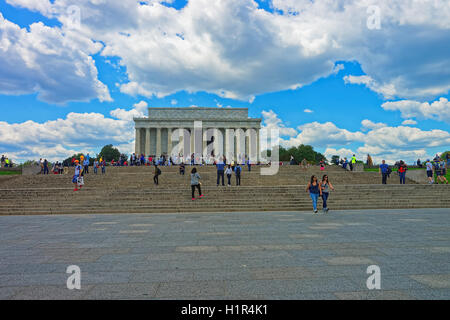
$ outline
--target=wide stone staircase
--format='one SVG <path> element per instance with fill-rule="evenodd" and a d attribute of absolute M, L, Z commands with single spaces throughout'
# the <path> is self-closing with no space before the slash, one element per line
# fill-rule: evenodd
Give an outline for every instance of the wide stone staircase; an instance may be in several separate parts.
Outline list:
<path fill-rule="evenodd" d="M 348 172 L 339 167 L 329 165 L 324 172 L 317 167 L 303 169 L 298 166 L 280 166 L 277 175 L 261 175 L 261 167 L 255 165 L 250 173 L 243 165 L 242 170 L 241 186 L 236 186 L 234 174 L 231 181 L 233 186 L 228 187 L 225 176 L 225 186 L 216 186 L 216 167 L 197 166 L 202 182 L 203 199 L 191 200 L 190 175 L 191 167 L 187 166 L 185 176 L 180 176 L 178 167 L 160 167 L 162 171 L 158 187 L 153 184 L 154 167 L 108 167 L 105 175 L 100 174 L 94 175 L 92 167 L 89 174 L 85 175 L 85 186 L 79 192 L 74 192 L 72 183 L 73 167 L 66 175 L 0 176 L 0 215 L 35 214 L 77 214 L 100 213 L 155 213 L 178 212 L 267 211 L 297 211 L 312 210 L 311 200 L 306 190 L 306 185 L 313 174 L 320 178 L 326 173 L 336 190 L 330 193 L 329 210 L 346 209 L 385 208 L 450 208 L 450 187 L 446 185 L 421 185 L 407 179 L 407 185 L 400 185 L 397 174 L 393 173 L 388 181 L 388 185 L 381 185 L 381 176 L 374 172 Z M 319 200 L 319 209 L 323 201 Z"/>

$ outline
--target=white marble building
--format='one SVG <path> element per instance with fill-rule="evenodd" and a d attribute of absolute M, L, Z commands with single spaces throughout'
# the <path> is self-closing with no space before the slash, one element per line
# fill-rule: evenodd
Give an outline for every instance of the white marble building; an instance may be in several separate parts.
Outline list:
<path fill-rule="evenodd" d="M 217 108 L 190 107 L 186 108 L 148 108 L 148 118 L 134 118 L 136 134 L 135 153 L 155 156 L 166 155 L 178 159 L 182 156 L 185 162 L 194 153 L 197 164 L 203 159 L 207 162 L 225 155 L 228 162 L 232 159 L 240 161 L 248 157 L 255 164 L 260 158 L 260 148 L 259 133 L 261 126 L 261 118 L 248 118 L 248 108 Z"/>

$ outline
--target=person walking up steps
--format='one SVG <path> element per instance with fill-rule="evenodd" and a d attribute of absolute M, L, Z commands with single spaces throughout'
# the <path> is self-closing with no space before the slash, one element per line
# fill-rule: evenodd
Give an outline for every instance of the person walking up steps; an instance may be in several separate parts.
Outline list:
<path fill-rule="evenodd" d="M 185 166 L 184 162 L 181 162 L 179 166 L 179 174 L 184 176 L 185 174 Z"/>
<path fill-rule="evenodd" d="M 220 180 L 221 178 L 222 182 L 222 186 L 224 186 L 224 172 L 225 164 L 222 159 L 219 159 L 217 163 L 216 162 L 217 174 L 217 186 L 219 186 Z"/>
<path fill-rule="evenodd" d="M 322 179 L 321 188 L 323 203 L 323 209 L 324 213 L 327 213 L 329 210 L 327 205 L 327 201 L 329 196 L 329 191 L 330 189 L 334 191 L 334 188 L 329 180 L 327 175 L 324 175 Z"/>
<path fill-rule="evenodd" d="M 400 179 L 400 184 L 405 184 L 406 182 L 406 175 L 407 167 L 406 163 L 402 160 L 401 159 L 399 166 L 398 171 Z"/>
<path fill-rule="evenodd" d="M 155 185 L 159 185 L 159 175 L 161 175 L 161 171 L 158 167 L 158 165 L 155 165 L 154 178 L 153 177 L 154 183 Z"/>
<path fill-rule="evenodd" d="M 227 170 L 226 168 L 225 173 L 227 177 L 227 182 L 229 187 L 231 186 L 231 182 L 232 172 L 231 165 L 228 165 Z"/>
<path fill-rule="evenodd" d="M 379 167 L 379 172 L 381 173 L 382 177 L 382 184 L 387 184 L 387 178 L 389 174 L 388 169 L 389 171 L 389 167 L 385 162 L 385 160 L 382 160 L 382 164 Z"/>
<path fill-rule="evenodd" d="M 192 201 L 196 200 L 195 199 L 195 188 L 198 188 L 199 198 L 203 198 L 203 195 L 201 191 L 201 184 L 199 180 L 201 179 L 201 178 L 195 167 L 194 167 L 191 172 L 191 185 L 192 197 Z"/>
<path fill-rule="evenodd" d="M 317 208 L 317 204 L 319 195 L 322 196 L 322 192 L 318 182 L 317 177 L 313 175 L 312 177 L 311 175 L 311 179 L 307 186 L 306 191 L 309 192 L 312 200 L 314 213 L 316 213 L 318 212 Z"/>
<path fill-rule="evenodd" d="M 431 159 L 427 159 L 426 164 L 427 175 L 429 182 L 429 184 L 434 184 L 433 173 L 433 165 L 430 160 Z"/>
<path fill-rule="evenodd" d="M 80 165 L 78 160 L 75 160 L 74 162 L 75 166 L 75 170 L 72 182 L 74 185 L 75 186 L 74 191 L 78 191 L 84 185 L 83 176 L 82 177 L 83 171 L 83 167 Z"/>
<path fill-rule="evenodd" d="M 240 166 L 239 163 L 237 163 L 234 170 L 235 171 L 236 181 L 236 185 L 239 186 L 241 185 L 241 171 L 242 171 Z"/>

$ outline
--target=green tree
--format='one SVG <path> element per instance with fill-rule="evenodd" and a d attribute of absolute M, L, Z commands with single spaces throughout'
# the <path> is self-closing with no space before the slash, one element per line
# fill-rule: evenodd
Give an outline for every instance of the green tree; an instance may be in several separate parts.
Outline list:
<path fill-rule="evenodd" d="M 316 164 L 322 160 L 327 161 L 326 157 L 322 154 L 315 151 L 312 146 L 308 145 L 303 145 L 298 146 L 287 149 L 279 145 L 279 157 L 280 161 L 290 161 L 290 156 L 293 155 L 296 162 L 298 163 L 305 159 L 311 163 Z M 267 154 L 270 158 L 271 154 L 271 150 L 268 150 Z"/>
<path fill-rule="evenodd" d="M 333 155 L 331 159 L 331 162 L 335 164 L 335 165 L 339 165 L 340 156 L 338 155 Z"/>
<path fill-rule="evenodd" d="M 114 148 L 112 144 L 111 144 L 104 146 L 98 156 L 99 157 L 103 157 L 103 159 L 107 162 L 111 162 L 114 158 L 114 161 L 119 161 L 121 155 L 120 151 L 116 148 Z"/>

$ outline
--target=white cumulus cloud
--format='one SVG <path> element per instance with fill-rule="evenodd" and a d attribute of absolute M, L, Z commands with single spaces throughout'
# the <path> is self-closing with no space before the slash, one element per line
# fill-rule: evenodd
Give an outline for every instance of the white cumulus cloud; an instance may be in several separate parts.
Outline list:
<path fill-rule="evenodd" d="M 400 111 L 403 118 L 433 119 L 450 123 L 450 102 L 445 98 L 441 97 L 440 99 L 433 102 L 432 103 L 426 102 L 421 103 L 421 102 L 410 100 L 405 100 L 390 102 L 386 102 L 382 104 L 382 109 L 390 111 Z"/>

